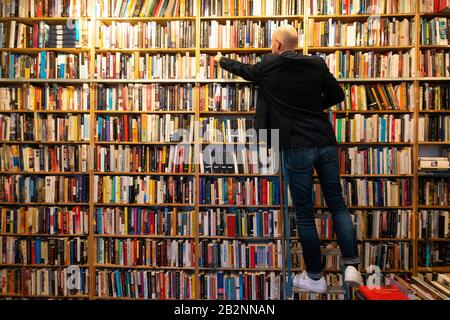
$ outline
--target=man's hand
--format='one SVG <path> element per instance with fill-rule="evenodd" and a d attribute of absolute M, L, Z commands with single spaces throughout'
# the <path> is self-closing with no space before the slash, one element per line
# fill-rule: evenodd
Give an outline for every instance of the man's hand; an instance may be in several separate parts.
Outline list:
<path fill-rule="evenodd" d="M 214 58 L 214 60 L 216 63 L 220 63 L 221 60 L 223 56 L 222 55 L 219 51 Z"/>

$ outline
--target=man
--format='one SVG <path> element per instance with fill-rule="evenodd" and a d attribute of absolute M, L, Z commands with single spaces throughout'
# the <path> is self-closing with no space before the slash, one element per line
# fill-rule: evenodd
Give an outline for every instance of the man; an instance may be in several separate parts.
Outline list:
<path fill-rule="evenodd" d="M 263 101 L 258 100 L 256 108 L 257 128 L 265 123 L 272 129 L 279 129 L 280 144 L 289 181 L 289 186 L 296 211 L 296 222 L 306 268 L 305 272 L 294 277 L 293 286 L 317 293 L 324 293 L 327 289 L 321 261 L 320 242 L 316 228 L 314 216 L 314 206 L 312 200 L 312 183 L 313 167 L 317 172 L 328 208 L 332 214 L 333 225 L 341 251 L 345 270 L 344 281 L 353 286 L 362 285 L 362 277 L 358 270 L 359 258 L 355 233 L 348 209 L 343 199 L 340 181 L 337 143 L 332 126 L 324 110 L 344 100 L 344 92 L 328 69 L 324 60 L 320 57 L 299 55 L 295 51 L 297 44 L 297 33 L 294 27 L 287 25 L 279 28 L 273 33 L 271 44 L 272 54 L 265 55 L 260 62 L 253 65 L 245 64 L 223 57 L 220 52 L 213 58 L 224 69 L 245 79 L 259 84 Z"/>

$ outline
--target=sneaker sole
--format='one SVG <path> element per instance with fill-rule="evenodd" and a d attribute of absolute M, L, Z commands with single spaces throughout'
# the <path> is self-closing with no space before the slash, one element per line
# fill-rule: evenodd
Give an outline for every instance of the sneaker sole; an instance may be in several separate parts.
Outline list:
<path fill-rule="evenodd" d="M 362 284 L 359 282 L 355 280 L 346 280 L 344 281 L 348 286 L 353 287 L 360 287 Z"/>
<path fill-rule="evenodd" d="M 327 290 L 323 291 L 318 291 L 308 288 L 303 287 L 293 284 L 293 287 L 299 290 L 304 291 L 310 292 L 312 293 L 323 294 L 327 293 Z"/>

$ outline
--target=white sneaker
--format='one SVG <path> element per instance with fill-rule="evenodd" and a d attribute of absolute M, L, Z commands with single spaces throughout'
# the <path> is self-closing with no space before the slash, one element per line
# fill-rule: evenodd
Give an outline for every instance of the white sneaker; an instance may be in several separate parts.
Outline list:
<path fill-rule="evenodd" d="M 305 271 L 301 274 L 298 274 L 294 276 L 293 281 L 293 286 L 300 289 L 317 293 L 326 293 L 327 291 L 327 285 L 325 280 L 323 276 L 320 280 L 314 280 L 308 277 Z"/>
<path fill-rule="evenodd" d="M 355 267 L 351 266 L 347 266 L 345 270 L 344 280 L 349 286 L 354 287 L 358 287 L 364 285 L 363 280 L 361 274 Z"/>

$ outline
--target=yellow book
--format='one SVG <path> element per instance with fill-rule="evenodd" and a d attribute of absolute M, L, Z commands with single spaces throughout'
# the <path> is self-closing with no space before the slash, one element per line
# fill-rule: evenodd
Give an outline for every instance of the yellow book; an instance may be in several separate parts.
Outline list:
<path fill-rule="evenodd" d="M 179 16 L 182 17 L 186 16 L 187 15 L 186 12 L 186 0 L 180 0 L 179 9 Z"/>
<path fill-rule="evenodd" d="M 147 8 L 150 0 L 145 0 L 144 4 L 143 5 L 139 14 L 140 17 L 145 17 L 146 11 L 147 13 Z"/>
<path fill-rule="evenodd" d="M 125 207 L 124 210 L 124 221 L 125 219 L 124 228 L 124 233 L 127 234 L 128 234 L 128 207 Z"/>
<path fill-rule="evenodd" d="M 133 54 L 134 60 L 134 79 L 138 79 L 139 77 L 139 54 L 138 52 L 134 52 Z"/>

